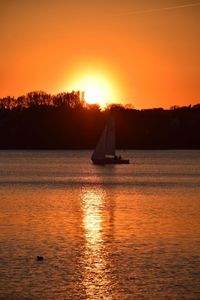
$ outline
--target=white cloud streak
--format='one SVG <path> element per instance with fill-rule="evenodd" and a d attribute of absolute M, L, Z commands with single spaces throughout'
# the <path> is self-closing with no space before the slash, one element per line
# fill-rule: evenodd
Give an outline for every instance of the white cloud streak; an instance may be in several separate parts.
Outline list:
<path fill-rule="evenodd" d="M 118 14 L 115 15 L 117 16 L 126 15 L 143 14 L 157 12 L 159 12 L 173 10 L 178 9 L 191 7 L 195 7 L 200 6 L 200 2 L 198 3 L 189 4 L 174 6 L 159 8 L 154 8 L 146 10 L 131 11 Z"/>

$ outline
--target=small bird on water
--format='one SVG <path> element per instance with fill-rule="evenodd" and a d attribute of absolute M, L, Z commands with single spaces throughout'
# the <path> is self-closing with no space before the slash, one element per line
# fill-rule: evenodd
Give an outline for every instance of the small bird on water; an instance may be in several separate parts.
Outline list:
<path fill-rule="evenodd" d="M 37 256 L 37 261 L 41 261 L 45 259 L 44 258 L 43 256 Z"/>

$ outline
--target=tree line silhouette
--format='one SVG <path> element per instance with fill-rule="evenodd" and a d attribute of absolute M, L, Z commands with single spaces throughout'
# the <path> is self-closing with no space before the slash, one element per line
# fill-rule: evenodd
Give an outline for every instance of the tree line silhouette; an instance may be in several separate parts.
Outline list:
<path fill-rule="evenodd" d="M 47 94 L 43 91 L 35 91 L 16 98 L 8 96 L 0 99 L 0 149 L 93 149 L 95 146 L 111 110 L 114 112 L 116 124 L 116 135 L 117 147 L 127 149 L 200 149 L 200 104 L 181 107 L 174 106 L 167 110 L 160 108 L 137 110 L 130 106 L 124 106 L 117 104 L 108 105 L 105 110 L 101 110 L 98 104 L 92 105 L 86 103 L 79 91 L 65 92 L 54 95 Z"/>

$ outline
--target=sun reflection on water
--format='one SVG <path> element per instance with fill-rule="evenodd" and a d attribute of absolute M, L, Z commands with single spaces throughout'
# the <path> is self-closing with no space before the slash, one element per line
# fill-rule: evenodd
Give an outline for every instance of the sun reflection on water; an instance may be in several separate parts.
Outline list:
<path fill-rule="evenodd" d="M 83 225 L 85 233 L 86 244 L 84 253 L 83 258 L 83 262 L 85 271 L 84 273 L 83 284 L 86 291 L 87 299 L 112 299 L 110 288 L 111 283 L 109 277 L 109 271 L 107 257 L 107 253 L 103 233 L 103 211 L 105 203 L 105 193 L 103 189 L 87 189 L 83 190 L 82 197 L 83 221 Z"/>

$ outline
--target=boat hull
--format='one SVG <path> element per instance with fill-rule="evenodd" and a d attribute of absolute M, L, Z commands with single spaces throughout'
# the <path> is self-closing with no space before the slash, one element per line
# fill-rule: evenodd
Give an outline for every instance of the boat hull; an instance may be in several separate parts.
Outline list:
<path fill-rule="evenodd" d="M 130 163 L 128 159 L 120 159 L 110 158 L 107 158 L 103 159 L 92 159 L 93 164 L 101 165 L 110 164 L 128 164 Z"/>

